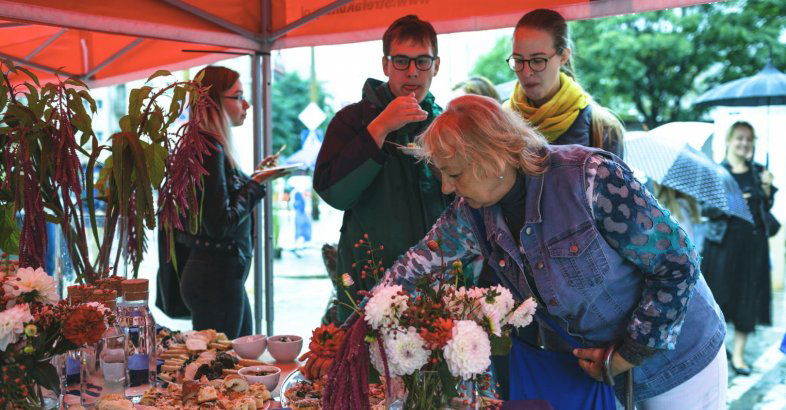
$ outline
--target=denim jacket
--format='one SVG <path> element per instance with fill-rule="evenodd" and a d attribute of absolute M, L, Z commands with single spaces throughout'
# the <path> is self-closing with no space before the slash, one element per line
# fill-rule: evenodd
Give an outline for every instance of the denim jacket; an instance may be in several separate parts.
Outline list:
<path fill-rule="evenodd" d="M 398 260 L 386 274 L 385 281 L 401 283 L 406 289 L 413 289 L 416 277 L 441 266 L 443 255 L 448 261 L 458 259 L 466 263 L 488 259 L 498 278 L 518 298 L 528 298 L 534 294 L 522 271 L 530 268 L 546 312 L 569 333 L 588 347 L 600 347 L 621 341 L 626 336 L 645 346 L 656 349 L 656 353 L 634 369 L 636 400 L 643 400 L 665 392 L 689 379 L 712 361 L 724 340 L 725 326 L 722 315 L 698 269 L 698 258 L 687 236 L 670 216 L 632 176 L 629 169 L 616 156 L 596 149 L 571 145 L 549 147 L 551 163 L 543 175 L 526 176 L 526 222 L 519 233 L 521 246 L 517 247 L 498 206 L 478 209 L 484 224 L 478 223 L 472 210 L 463 199 L 458 199 L 445 212 L 426 237 Z M 649 237 L 638 232 L 626 234 L 646 241 L 636 246 L 620 247 L 625 235 L 614 237 L 620 229 L 609 217 L 599 224 L 588 199 L 587 175 L 592 157 L 605 159 L 627 178 L 625 184 L 612 188 L 618 192 L 637 193 L 636 200 L 647 205 L 652 222 L 648 227 L 645 220 L 623 221 L 648 233 Z M 546 347 L 562 350 L 564 343 L 555 335 L 547 333 Z M 425 243 L 432 239 L 440 239 L 442 251 L 432 252 Z M 671 241 L 663 234 L 667 231 L 674 234 Z M 668 251 L 658 255 L 655 248 Z"/>

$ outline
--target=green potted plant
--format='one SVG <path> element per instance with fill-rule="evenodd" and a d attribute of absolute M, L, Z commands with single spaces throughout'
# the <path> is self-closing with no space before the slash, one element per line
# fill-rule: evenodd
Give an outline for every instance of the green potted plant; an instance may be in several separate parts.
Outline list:
<path fill-rule="evenodd" d="M 45 221 L 57 223 L 61 229 L 78 282 L 89 283 L 109 275 L 112 268 L 120 265 L 121 254 L 132 267 L 135 277 L 147 246 L 144 231 L 156 227 L 157 212 L 171 239 L 173 228 L 184 229 L 183 222 L 196 227 L 199 201 L 197 197 L 205 171 L 201 166 L 201 157 L 209 154 L 208 143 L 198 131 L 209 100 L 198 81 L 177 81 L 158 89 L 148 85 L 153 78 L 170 75 L 166 70 L 156 71 L 145 85 L 129 92 L 128 114 L 119 119 L 120 132 L 113 134 L 105 145 L 101 143 L 92 130 L 91 114 L 96 112 L 96 104 L 86 84 L 75 77 L 41 85 L 33 72 L 5 60 L 0 63 L 0 203 L 0 247 L 7 252 L 19 254 L 19 267 L 40 267 L 44 265 L 46 244 Z M 96 201 L 105 201 L 103 231 L 99 233 Z M 189 113 L 190 120 L 176 130 L 171 129 L 176 120 L 186 109 Z M 29 80 L 13 84 L 8 77 L 12 72 Z M 22 210 L 24 215 L 21 230 L 16 229 L 15 217 Z M 87 242 L 90 235 L 99 249 L 92 252 Z M 98 163 L 103 165 L 97 180 L 92 176 Z M 158 204 L 154 203 L 153 190 L 159 191 Z"/>

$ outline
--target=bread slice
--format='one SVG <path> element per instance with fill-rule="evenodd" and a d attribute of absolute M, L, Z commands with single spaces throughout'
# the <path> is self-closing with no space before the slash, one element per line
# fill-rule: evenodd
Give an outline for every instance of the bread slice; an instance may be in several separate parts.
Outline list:
<path fill-rule="evenodd" d="M 210 401 L 217 400 L 218 396 L 216 389 L 212 386 L 208 385 L 204 385 L 200 387 L 197 397 L 198 404 L 202 404 Z"/>

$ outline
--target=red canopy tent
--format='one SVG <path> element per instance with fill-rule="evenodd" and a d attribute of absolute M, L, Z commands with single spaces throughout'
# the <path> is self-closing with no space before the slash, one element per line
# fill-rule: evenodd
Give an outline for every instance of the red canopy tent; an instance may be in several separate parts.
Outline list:
<path fill-rule="evenodd" d="M 157 69 L 180 69 L 224 59 L 227 52 L 252 55 L 252 103 L 254 110 L 255 163 L 272 151 L 270 82 L 271 76 L 270 51 L 274 49 L 346 43 L 379 39 L 387 26 L 396 18 L 406 14 L 415 14 L 433 23 L 439 34 L 510 27 L 527 11 L 542 7 L 558 10 L 569 19 L 581 19 L 678 7 L 710 2 L 714 0 L 344 0 L 57 0 L 0 0 L 0 58 L 8 58 L 33 69 L 43 80 L 52 79 L 55 72 L 76 76 L 93 86 L 107 85 L 146 77 Z M 272 333 L 273 307 L 272 256 L 262 259 L 260 255 L 272 255 L 271 200 L 269 195 L 265 203 L 264 245 L 258 241 L 255 258 L 255 289 L 262 289 L 264 280 L 266 331 Z M 262 292 L 257 291 L 255 304 L 256 330 L 261 331 Z"/>
<path fill-rule="evenodd" d="M 439 34 L 512 27 L 523 13 L 534 8 L 547 7 L 558 10 L 569 19 L 581 19 L 618 14 L 632 13 L 704 3 L 708 0 L 356 0 L 136 0 L 0 0 L 0 55 L 36 69 L 43 79 L 55 70 L 80 77 L 92 85 L 106 85 L 141 78 L 158 68 L 184 68 L 224 58 L 221 54 L 182 52 L 187 49 L 266 53 L 273 49 L 346 43 L 378 39 L 393 19 L 405 14 L 416 14 L 433 23 Z"/>

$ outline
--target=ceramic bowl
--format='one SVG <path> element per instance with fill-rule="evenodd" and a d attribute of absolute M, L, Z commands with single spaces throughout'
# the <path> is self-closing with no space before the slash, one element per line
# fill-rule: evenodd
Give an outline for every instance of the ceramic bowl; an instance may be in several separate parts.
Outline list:
<path fill-rule="evenodd" d="M 237 338 L 232 341 L 232 345 L 233 349 L 238 356 L 244 359 L 250 359 L 254 360 L 260 357 L 264 352 L 267 346 L 267 339 L 265 335 L 250 335 Z"/>
<path fill-rule="evenodd" d="M 252 366 L 241 368 L 238 372 L 238 374 L 245 378 L 250 383 L 263 383 L 271 393 L 277 386 L 281 372 L 280 368 L 273 366 L 267 366 L 263 365 L 261 366 Z M 263 375 L 259 374 L 261 373 L 266 373 Z"/>
<path fill-rule="evenodd" d="M 279 362 L 294 362 L 302 350 L 303 341 L 302 337 L 293 335 L 276 335 L 268 338 L 268 350 L 274 359 Z"/>

